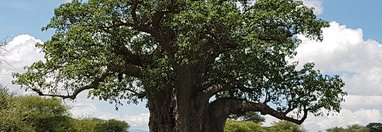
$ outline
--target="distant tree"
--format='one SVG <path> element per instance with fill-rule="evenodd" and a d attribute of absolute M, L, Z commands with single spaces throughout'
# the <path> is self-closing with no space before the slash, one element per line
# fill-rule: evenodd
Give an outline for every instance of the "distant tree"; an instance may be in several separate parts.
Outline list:
<path fill-rule="evenodd" d="M 375 123 L 370 123 L 367 125 L 365 126 L 370 129 L 370 132 L 382 132 L 382 123 L 378 123 L 374 122 Z"/>
<path fill-rule="evenodd" d="M 249 121 L 243 121 L 227 120 L 227 123 L 226 121 L 224 132 L 304 132 L 306 131 L 303 127 L 298 125 L 291 122 L 285 121 L 281 121 L 273 123 L 273 125 L 269 127 L 265 127 L 255 122 Z"/>
<path fill-rule="evenodd" d="M 127 132 L 129 126 L 127 122 L 113 119 L 107 120 L 100 119 L 96 118 L 86 118 L 84 119 L 74 119 L 72 120 L 73 128 L 71 131 L 76 132 Z"/>
<path fill-rule="evenodd" d="M 73 126 L 74 126 L 72 131 L 77 132 L 95 132 L 96 127 L 100 124 L 104 123 L 105 121 L 101 119 L 95 118 L 88 118 L 84 119 L 73 119 L 72 122 Z"/>
<path fill-rule="evenodd" d="M 224 129 L 224 132 L 267 132 L 266 129 L 266 128 L 260 126 L 258 123 L 250 121 L 237 121 L 230 119 L 226 122 Z"/>
<path fill-rule="evenodd" d="M 35 131 L 48 131 L 57 132 L 66 130 L 70 128 L 70 119 L 68 111 L 68 107 L 63 105 L 62 104 L 60 100 L 52 98 L 43 98 L 35 96 L 17 96 L 14 100 L 12 106 L 13 107 L 17 108 L 21 113 L 19 115 L 23 117 L 23 121 L 27 122 L 30 125 L 35 128 Z"/>
<path fill-rule="evenodd" d="M 96 132 L 127 132 L 127 131 L 129 127 L 129 126 L 127 122 L 113 119 L 109 119 L 111 120 L 107 120 L 107 121 L 97 125 L 97 127 L 95 129 Z"/>
<path fill-rule="evenodd" d="M 370 129 L 361 125 L 355 124 L 353 125 L 348 126 L 345 128 L 340 127 L 336 127 L 326 130 L 329 132 L 370 132 Z"/>
<path fill-rule="evenodd" d="M 280 122 L 275 122 L 272 126 L 268 128 L 268 132 L 305 132 L 306 130 L 301 126 L 288 121 L 278 121 Z"/>

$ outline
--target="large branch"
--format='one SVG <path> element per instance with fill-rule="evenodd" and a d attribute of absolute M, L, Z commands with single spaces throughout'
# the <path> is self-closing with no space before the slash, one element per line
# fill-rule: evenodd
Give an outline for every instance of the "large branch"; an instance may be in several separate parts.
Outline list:
<path fill-rule="evenodd" d="M 32 88 L 31 90 L 39 94 L 39 96 L 43 96 L 58 97 L 65 99 L 75 99 L 79 93 L 80 93 L 85 90 L 97 88 L 100 82 L 103 82 L 108 75 L 110 75 L 111 74 L 105 71 L 106 72 L 102 72 L 100 76 L 96 78 L 89 84 L 74 90 L 75 91 L 71 94 L 64 95 L 54 94 L 49 94 L 43 93 L 40 89 Z"/>
<path fill-rule="evenodd" d="M 254 111 L 260 112 L 261 114 L 266 115 L 267 114 L 282 120 L 286 120 L 297 124 L 302 124 L 305 119 L 307 118 L 308 110 L 306 109 L 303 110 L 303 114 L 302 118 L 298 119 L 287 116 L 287 113 L 278 111 L 272 108 L 265 104 L 261 103 L 255 103 L 240 99 L 228 98 L 220 98 L 222 99 L 218 99 L 211 103 L 210 108 L 210 112 L 212 120 L 216 120 L 215 121 L 219 127 L 219 125 L 224 125 L 225 121 L 231 113 L 232 114 L 239 113 L 243 112 Z"/>
<path fill-rule="evenodd" d="M 160 45 L 162 47 L 168 52 L 172 55 L 174 55 L 176 50 L 171 43 L 175 37 L 175 33 L 171 28 L 167 27 L 161 27 L 161 21 L 167 14 L 179 12 L 176 10 L 176 6 L 170 6 L 166 9 L 157 11 L 151 16 L 151 20 L 146 20 L 148 23 L 141 24 L 141 22 L 138 17 L 137 15 L 137 11 L 138 7 L 142 4 L 144 4 L 143 1 L 135 0 L 132 3 L 130 15 L 132 16 L 133 22 L 134 23 L 123 23 L 127 26 L 130 26 L 140 31 L 148 33 L 152 35 Z"/>

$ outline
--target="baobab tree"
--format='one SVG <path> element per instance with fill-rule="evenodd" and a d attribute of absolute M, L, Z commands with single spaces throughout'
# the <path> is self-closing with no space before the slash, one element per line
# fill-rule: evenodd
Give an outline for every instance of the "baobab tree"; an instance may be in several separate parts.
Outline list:
<path fill-rule="evenodd" d="M 256 2 L 244 0 L 204 0 L 200 1 L 190 0 L 91 0 L 84 2 L 74 0 L 71 2 L 65 3 L 55 10 L 55 14 L 51 21 L 43 30 L 54 29 L 55 33 L 48 42 L 38 45 L 45 54 L 45 60 L 36 62 L 27 68 L 27 72 L 15 74 L 17 78 L 14 82 L 21 85 L 28 90 L 32 90 L 43 96 L 60 97 L 66 99 L 75 99 L 80 92 L 89 91 L 89 96 L 118 103 L 125 99 L 129 103 L 146 99 L 150 115 L 149 129 L 153 132 L 195 132 L 199 131 L 208 132 L 223 131 L 225 121 L 229 115 L 251 111 L 256 111 L 264 115 L 270 115 L 282 120 L 286 120 L 299 124 L 303 123 L 309 113 L 322 116 L 322 109 L 338 112 L 345 93 L 342 89 L 344 82 L 337 75 L 325 75 L 314 69 L 314 63 L 304 64 L 303 68 L 297 69 L 297 62 L 291 61 L 300 42 L 296 35 L 302 35 L 318 41 L 322 40 L 322 28 L 329 26 L 327 22 L 316 18 L 312 9 L 302 5 L 302 1 L 290 0 L 256 0 Z"/>

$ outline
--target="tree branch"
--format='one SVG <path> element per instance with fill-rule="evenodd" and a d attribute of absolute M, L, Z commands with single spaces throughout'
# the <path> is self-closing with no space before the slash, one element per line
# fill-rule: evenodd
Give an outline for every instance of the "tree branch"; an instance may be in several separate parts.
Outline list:
<path fill-rule="evenodd" d="M 297 119 L 290 117 L 284 112 L 277 111 L 265 104 L 261 103 L 250 102 L 242 99 L 228 98 L 220 98 L 222 99 L 218 99 L 211 103 L 211 113 L 216 113 L 220 115 L 214 115 L 218 117 L 223 117 L 227 118 L 230 114 L 232 114 L 251 111 L 257 111 L 264 115 L 266 115 L 267 114 L 282 120 L 286 120 L 297 124 L 302 124 L 305 119 L 306 119 L 308 114 L 308 110 L 306 109 L 303 110 L 303 114 L 302 118 L 298 119 Z"/>
<path fill-rule="evenodd" d="M 146 98 L 146 93 L 144 92 L 139 92 L 129 89 L 124 89 L 127 91 L 131 92 L 140 99 L 144 98 L 145 96 Z"/>
<path fill-rule="evenodd" d="M 131 5 L 132 11 L 131 9 L 130 15 L 132 16 L 133 22 L 134 23 L 120 22 L 123 24 L 127 26 L 133 27 L 134 28 L 140 31 L 141 31 L 152 34 L 153 33 L 154 33 L 152 29 L 147 25 L 148 24 L 142 25 L 138 24 L 140 23 L 137 16 L 137 9 L 140 3 L 141 5 L 142 3 L 142 1 L 138 0 L 133 0 L 132 3 L 132 7 Z"/>
<path fill-rule="evenodd" d="M 32 88 L 31 90 L 37 93 L 38 93 L 39 96 L 43 96 L 58 97 L 65 99 L 69 98 L 70 99 L 75 99 L 79 93 L 80 93 L 85 90 L 97 88 L 100 82 L 103 82 L 108 75 L 110 75 L 110 73 L 103 71 L 100 76 L 96 78 L 89 84 L 79 88 L 75 90 L 74 91 L 70 96 L 70 94 L 66 95 L 49 94 L 47 94 L 43 93 L 40 89 Z"/>

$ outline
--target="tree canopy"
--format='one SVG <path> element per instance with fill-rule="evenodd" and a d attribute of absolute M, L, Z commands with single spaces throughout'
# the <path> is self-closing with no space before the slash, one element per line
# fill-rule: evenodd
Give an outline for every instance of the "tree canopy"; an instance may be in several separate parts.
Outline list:
<path fill-rule="evenodd" d="M 296 35 L 302 35 L 315 40 L 322 40 L 321 28 L 329 26 L 327 22 L 316 18 L 311 8 L 302 5 L 302 1 L 290 0 L 256 0 L 256 2 L 247 0 L 206 0 L 200 1 L 184 0 L 91 0 L 84 2 L 77 0 L 60 5 L 55 11 L 55 15 L 44 29 L 54 29 L 55 33 L 49 41 L 37 46 L 45 52 L 45 60 L 39 61 L 26 68 L 28 72 L 14 74 L 17 78 L 16 83 L 43 96 L 52 96 L 73 99 L 81 92 L 89 90 L 89 96 L 118 103 L 123 99 L 128 103 L 137 102 L 141 99 L 147 99 L 150 112 L 150 131 L 198 131 L 210 129 L 217 129 L 221 130 L 227 117 L 231 114 L 240 113 L 248 111 L 258 111 L 262 114 L 268 114 L 278 118 L 300 124 L 306 119 L 309 112 L 322 116 L 322 109 L 338 112 L 345 93 L 342 89 L 344 84 L 338 75 L 325 75 L 314 69 L 314 63 L 304 64 L 303 68 L 297 69 L 297 62 L 291 61 L 295 53 L 295 49 L 301 42 Z M 207 128 L 213 124 L 220 126 Z"/>

